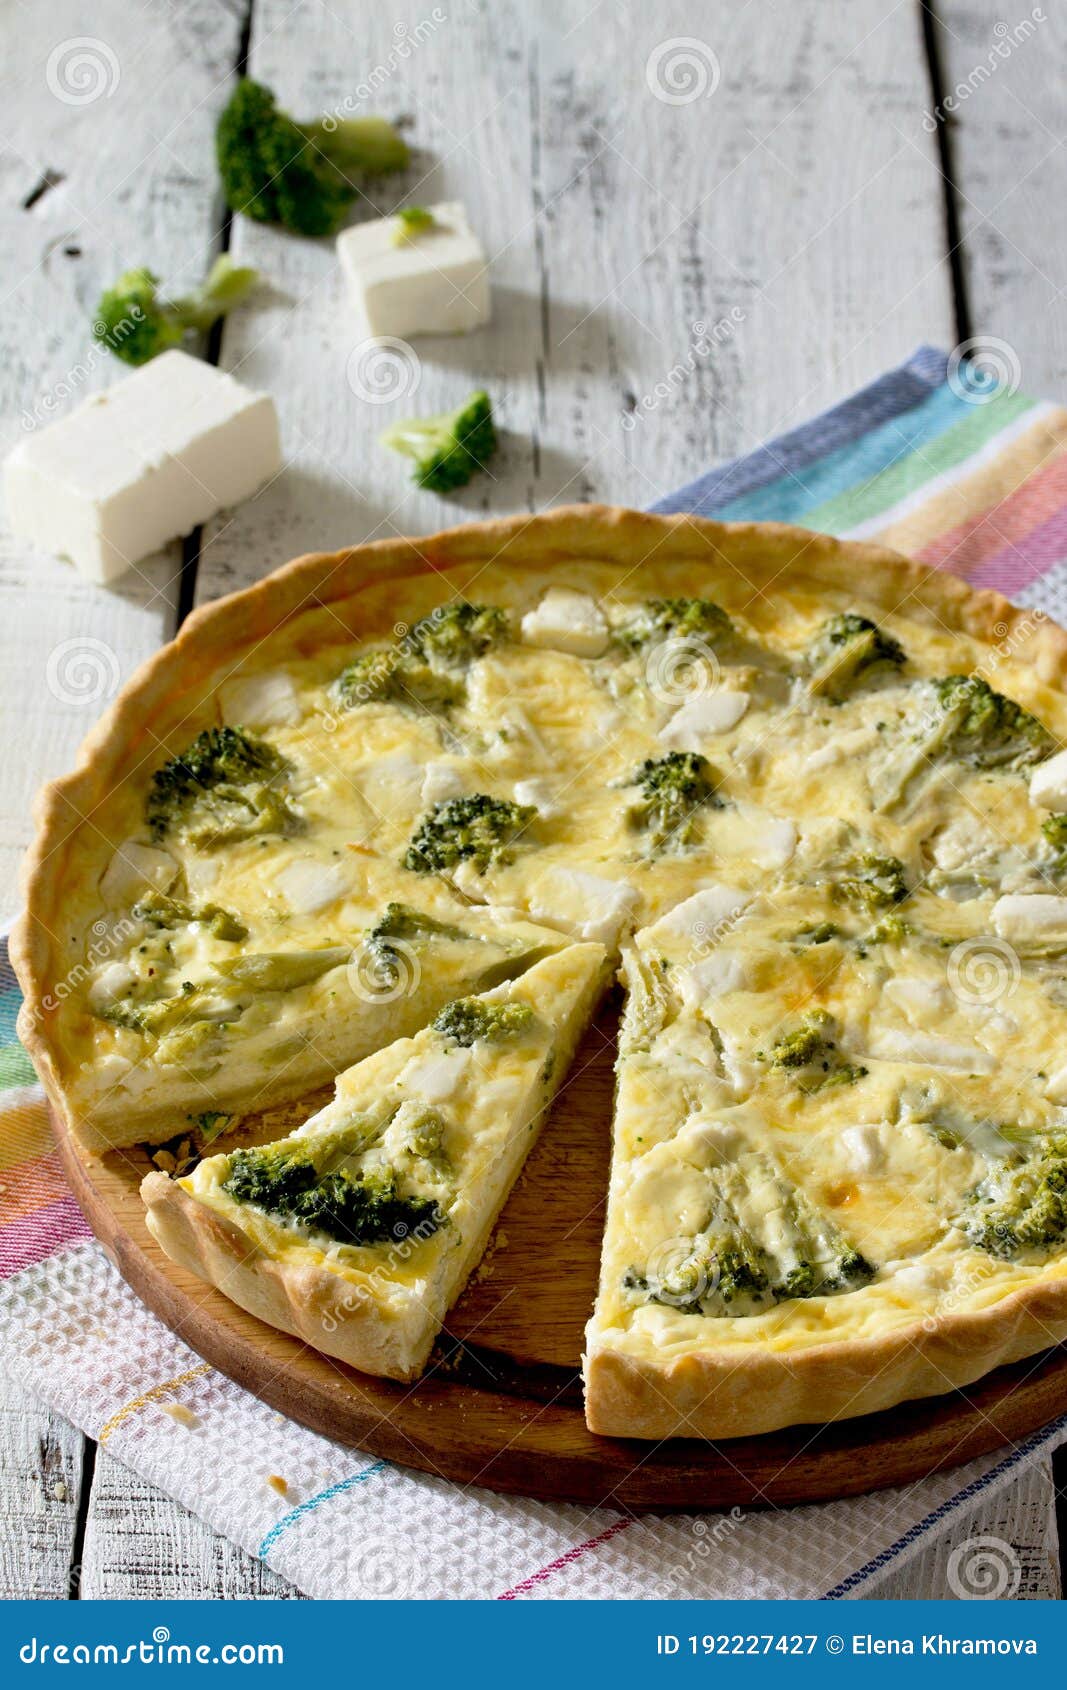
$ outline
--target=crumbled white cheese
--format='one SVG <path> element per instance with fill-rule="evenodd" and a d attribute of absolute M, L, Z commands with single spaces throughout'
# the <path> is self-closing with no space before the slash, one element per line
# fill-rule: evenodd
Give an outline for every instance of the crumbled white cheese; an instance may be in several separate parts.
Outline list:
<path fill-rule="evenodd" d="M 722 930 L 727 929 L 751 903 L 751 895 L 723 884 L 713 884 L 692 895 L 675 906 L 648 930 L 648 938 L 653 945 L 662 939 L 678 939 L 716 942 Z"/>
<path fill-rule="evenodd" d="M 1067 898 L 1050 894 L 1008 894 L 998 899 L 992 910 L 993 925 L 997 935 L 1010 941 L 1014 939 L 1022 941 L 1046 938 L 1053 934 L 1067 933 Z"/>
<path fill-rule="evenodd" d="M 453 764 L 441 760 L 429 762 L 425 767 L 420 794 L 421 803 L 428 807 L 462 795 L 465 790 L 464 782 L 459 772 Z"/>
<path fill-rule="evenodd" d="M 174 883 L 179 873 L 179 863 L 165 851 L 127 838 L 115 851 L 99 882 L 99 889 L 105 903 L 111 907 L 128 905 L 148 890 L 166 893 Z"/>
<path fill-rule="evenodd" d="M 659 731 L 658 738 L 665 747 L 681 751 L 699 752 L 707 738 L 729 731 L 742 719 L 749 705 L 749 695 L 743 692 L 722 689 L 714 692 L 696 694 L 685 702 Z"/>
<path fill-rule="evenodd" d="M 529 914 L 533 919 L 572 933 L 583 939 L 613 946 L 617 943 L 621 930 L 632 918 L 639 904 L 640 894 L 628 882 L 609 880 L 586 870 L 553 865 L 538 879 L 531 901 Z"/>
<path fill-rule="evenodd" d="M 435 225 L 406 240 L 399 240 L 396 217 L 367 220 L 345 229 L 337 238 L 337 253 L 362 330 L 367 336 L 406 339 L 416 335 L 467 332 L 490 320 L 488 263 L 483 246 L 471 228 L 463 205 L 455 201 L 428 206 Z"/>
<path fill-rule="evenodd" d="M 398 1085 L 403 1092 L 414 1093 L 429 1103 L 441 1103 L 452 1097 L 461 1081 L 471 1059 L 471 1050 L 462 1046 L 445 1051 L 416 1057 L 405 1066 L 398 1077 Z"/>
<path fill-rule="evenodd" d="M 765 867 L 783 867 L 790 862 L 796 850 L 798 841 L 798 830 L 795 822 L 787 818 L 777 817 L 761 811 L 758 820 L 758 825 L 752 838 L 751 849 L 753 860 Z"/>
<path fill-rule="evenodd" d="M 96 975 L 89 992 L 89 1003 L 93 1011 L 98 1014 L 110 1008 L 124 997 L 137 979 L 134 970 L 124 961 L 116 960 L 105 964 Z"/>
<path fill-rule="evenodd" d="M 70 558 L 81 573 L 94 582 L 108 583 L 141 559 L 204 522 L 222 508 L 240 503 L 281 469 L 281 449 L 273 399 L 251 391 L 206 361 L 172 349 L 85 401 L 64 418 L 21 439 L 3 467 L 8 524 L 19 537 L 55 554 Z"/>
<path fill-rule="evenodd" d="M 1030 801 L 1036 807 L 1048 809 L 1055 812 L 1067 812 L 1067 750 L 1063 750 L 1041 763 L 1031 777 L 1029 791 Z"/>
<path fill-rule="evenodd" d="M 943 1275 L 930 1265 L 919 1262 L 903 1264 L 892 1273 L 892 1281 L 895 1289 L 909 1296 L 921 1296 L 940 1289 L 943 1282 Z"/>
<path fill-rule="evenodd" d="M 720 952 L 702 960 L 687 968 L 679 969 L 674 977 L 674 982 L 687 1008 L 697 1008 L 730 992 L 743 989 L 746 982 L 746 972 L 743 957 L 727 952 Z"/>
<path fill-rule="evenodd" d="M 535 608 L 522 616 L 521 629 L 523 642 L 531 646 L 556 650 L 580 657 L 593 657 L 601 655 L 607 646 L 609 638 L 608 624 L 596 601 L 587 594 L 565 587 L 553 587 L 548 590 Z"/>
<path fill-rule="evenodd" d="M 947 1009 L 951 1001 L 944 984 L 920 978 L 898 977 L 886 982 L 883 988 L 884 996 L 911 1016 L 913 1012 L 922 1020 Z"/>
<path fill-rule="evenodd" d="M 1067 1104 L 1067 1065 L 1063 1065 L 1055 1070 L 1049 1077 L 1045 1083 L 1044 1090 L 1046 1097 L 1055 1104 L 1060 1105 Z"/>
<path fill-rule="evenodd" d="M 237 676 L 222 685 L 219 696 L 224 720 L 230 725 L 256 729 L 295 723 L 302 714 L 296 687 L 290 674 L 284 670 L 276 670 L 245 677 Z"/>
<path fill-rule="evenodd" d="M 896 1028 L 879 1028 L 872 1031 L 869 1044 L 870 1055 L 876 1058 L 892 1062 L 917 1063 L 930 1067 L 967 1074 L 983 1074 L 993 1072 L 996 1066 L 996 1058 L 980 1048 L 958 1043 L 912 1029 Z"/>
<path fill-rule="evenodd" d="M 884 1127 L 878 1124 L 859 1124 L 847 1127 L 840 1133 L 840 1143 L 846 1154 L 848 1169 L 857 1176 L 866 1176 L 879 1172 L 885 1165 Z"/>
<path fill-rule="evenodd" d="M 558 814 L 560 809 L 558 801 L 556 783 L 546 778 L 530 778 L 515 783 L 513 790 L 514 801 L 522 806 L 534 806 L 543 817 L 551 817 Z"/>
<path fill-rule="evenodd" d="M 275 877 L 275 887 L 281 892 L 293 914 L 311 914 L 346 896 L 351 888 L 345 864 L 325 864 L 310 858 L 297 858 L 286 864 Z"/>

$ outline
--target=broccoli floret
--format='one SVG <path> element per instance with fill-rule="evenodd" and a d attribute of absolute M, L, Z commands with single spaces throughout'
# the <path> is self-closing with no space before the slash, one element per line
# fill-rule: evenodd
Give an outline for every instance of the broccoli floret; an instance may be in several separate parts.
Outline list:
<path fill-rule="evenodd" d="M 733 626 L 727 614 L 715 603 L 707 599 L 678 597 L 649 600 L 615 630 L 615 638 L 629 648 L 637 650 L 669 638 L 700 639 L 713 643 L 723 640 L 733 633 Z"/>
<path fill-rule="evenodd" d="M 421 873 L 454 869 L 461 861 L 470 861 L 482 874 L 491 865 L 511 861 L 513 844 L 537 816 L 536 808 L 482 794 L 477 794 L 438 802 L 420 824 L 408 846 L 404 861 L 406 868 Z"/>
<path fill-rule="evenodd" d="M 248 79 L 239 82 L 218 123 L 215 150 L 226 202 L 232 210 L 262 222 L 280 224 L 298 234 L 320 236 L 335 232 L 357 192 L 349 174 L 379 174 L 407 168 L 410 156 L 406 143 L 387 120 L 372 116 L 342 120 L 327 118 L 311 124 L 299 124 L 277 108 L 273 94 L 264 86 Z"/>
<path fill-rule="evenodd" d="M 334 693 L 345 709 L 373 702 L 388 701 L 420 711 L 443 714 L 463 700 L 464 690 L 462 683 L 433 669 L 425 662 L 398 649 L 386 649 L 362 654 L 345 667 L 334 683 Z"/>
<path fill-rule="evenodd" d="M 840 865 L 831 876 L 833 893 L 842 900 L 854 904 L 870 915 L 907 900 L 909 893 L 904 866 L 897 858 L 864 852 Z"/>
<path fill-rule="evenodd" d="M 1006 1166 L 990 1176 L 974 1194 L 972 1204 L 959 1221 L 963 1231 L 973 1245 L 1006 1260 L 1025 1250 L 1047 1249 L 1067 1236 L 1067 1138 L 1061 1135 L 1045 1139 L 1033 1155 L 1020 1167 Z"/>
<path fill-rule="evenodd" d="M 806 946 L 818 946 L 829 942 L 841 936 L 841 930 L 835 923 L 824 921 L 802 929 L 796 933 L 794 942 Z"/>
<path fill-rule="evenodd" d="M 1055 740 L 1040 721 L 1014 701 L 994 690 L 980 676 L 952 675 L 928 684 L 922 691 L 927 705 L 914 732 L 904 745 L 895 749 L 872 781 L 872 792 L 878 809 L 885 811 L 898 804 L 915 778 L 932 767 L 955 763 L 976 770 L 1022 770 L 1046 758 L 1055 748 Z"/>
<path fill-rule="evenodd" d="M 1049 844 L 1057 851 L 1067 851 L 1067 814 L 1054 814 L 1045 817 L 1041 825 L 1041 830 Z"/>
<path fill-rule="evenodd" d="M 913 932 L 912 926 L 896 912 L 882 917 L 875 926 L 865 937 L 863 943 L 867 945 L 882 944 L 902 945 Z"/>
<path fill-rule="evenodd" d="M 455 411 L 430 417 L 405 419 L 391 426 L 380 438 L 383 444 L 413 459 L 415 463 L 413 479 L 418 486 L 437 493 L 446 493 L 466 484 L 476 472 L 483 469 L 498 447 L 489 394 L 476 390 Z"/>
<path fill-rule="evenodd" d="M 397 902 L 390 902 L 368 936 L 368 942 L 379 944 L 394 939 L 416 942 L 424 939 L 441 938 L 462 941 L 469 940 L 471 936 L 466 930 L 452 924 L 442 922 L 410 906 Z"/>
<path fill-rule="evenodd" d="M 432 1024 L 434 1029 L 455 1044 L 468 1048 L 478 1041 L 500 1043 L 524 1033 L 534 1024 L 535 1016 L 530 1006 L 517 1001 L 492 1004 L 478 997 L 455 1000 L 440 1011 Z"/>
<path fill-rule="evenodd" d="M 147 267 L 126 271 L 111 289 L 104 292 L 97 305 L 93 328 L 94 337 L 123 361 L 137 366 L 182 343 L 188 334 L 207 331 L 221 317 L 242 302 L 259 280 L 256 269 L 236 264 L 227 253 L 217 259 L 201 288 L 191 295 L 172 300 L 158 298 L 158 279 Z"/>
<path fill-rule="evenodd" d="M 830 1086 L 854 1083 L 868 1072 L 864 1066 L 848 1063 L 837 1047 L 837 1024 L 835 1018 L 821 1009 L 804 1018 L 791 1030 L 780 1035 L 767 1052 L 757 1052 L 757 1056 L 772 1068 L 788 1072 L 795 1080 L 802 1091 L 809 1094 Z"/>
<path fill-rule="evenodd" d="M 433 1199 L 399 1195 L 395 1175 L 384 1170 L 355 1176 L 338 1169 L 320 1174 L 309 1151 L 284 1144 L 237 1151 L 231 1156 L 229 1173 L 223 1187 L 235 1200 L 252 1204 L 274 1214 L 310 1227 L 342 1243 L 359 1245 L 401 1240 L 416 1232 L 425 1237 L 444 1223 L 444 1217 Z"/>
<path fill-rule="evenodd" d="M 251 738 L 239 728 L 225 727 L 204 730 L 184 752 L 169 761 L 153 775 L 146 803 L 146 821 L 157 842 L 176 832 L 195 848 L 203 849 L 267 833 L 291 833 L 298 829 L 301 820 L 290 804 L 284 789 L 284 778 L 291 766 L 269 743 Z"/>
<path fill-rule="evenodd" d="M 438 221 L 428 209 L 416 206 L 402 208 L 395 213 L 396 223 L 393 238 L 394 244 L 403 245 L 439 227 Z"/>
<path fill-rule="evenodd" d="M 723 807 L 713 785 L 711 765 L 698 753 L 673 751 L 658 759 L 647 759 L 624 784 L 639 788 L 641 799 L 628 810 L 629 825 L 645 832 L 654 850 L 670 847 L 680 849 L 693 842 L 698 830 L 698 812 L 705 807 Z"/>
<path fill-rule="evenodd" d="M 779 1301 L 855 1290 L 871 1279 L 876 1271 L 829 1217 L 822 1213 L 765 1156 L 746 1154 L 735 1164 L 714 1170 L 710 1176 L 711 1217 L 681 1259 L 661 1272 L 628 1270 L 623 1281 L 624 1289 L 651 1300 L 701 1314 L 740 1316 L 755 1314 Z"/>
<path fill-rule="evenodd" d="M 833 617 L 822 628 L 809 655 L 811 672 L 808 684 L 812 693 L 838 699 L 844 696 L 858 678 L 876 666 L 900 667 L 906 660 L 904 649 L 895 639 L 867 618 L 854 612 Z"/>
<path fill-rule="evenodd" d="M 156 932 L 173 931 L 177 926 L 189 923 L 203 924 L 213 937 L 229 942 L 238 942 L 248 936 L 248 929 L 233 912 L 211 902 L 198 909 L 182 900 L 152 892 L 134 904 L 131 912 L 134 918 L 142 921 Z"/>
<path fill-rule="evenodd" d="M 473 661 L 508 639 L 510 631 L 507 612 L 495 606 L 455 601 L 437 608 L 411 626 L 404 643 L 434 667 L 467 668 Z"/>

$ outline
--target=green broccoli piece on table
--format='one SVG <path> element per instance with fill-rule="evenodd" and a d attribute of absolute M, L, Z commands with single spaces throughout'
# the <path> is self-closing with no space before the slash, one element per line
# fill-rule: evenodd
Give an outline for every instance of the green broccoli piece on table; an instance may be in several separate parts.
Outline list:
<path fill-rule="evenodd" d="M 809 654 L 811 671 L 808 686 L 812 693 L 838 699 L 847 693 L 855 681 L 873 668 L 888 666 L 898 668 L 907 660 L 904 649 L 895 639 L 867 618 L 856 613 L 846 613 L 832 618 L 823 626 Z"/>
<path fill-rule="evenodd" d="M 408 846 L 404 861 L 407 868 L 422 873 L 454 869 L 461 861 L 471 861 L 482 874 L 492 864 L 505 863 L 511 859 L 514 845 L 537 815 L 536 808 L 482 794 L 476 794 L 438 802 L 422 821 Z"/>
<path fill-rule="evenodd" d="M 406 169 L 410 156 L 407 144 L 387 120 L 374 116 L 343 119 L 329 118 L 301 125 L 279 110 L 271 90 L 249 79 L 240 80 L 219 120 L 216 137 L 216 155 L 225 198 L 230 209 L 265 223 L 277 223 L 296 233 L 309 236 L 329 235 L 339 227 L 358 189 L 349 176 L 379 174 Z"/>
<path fill-rule="evenodd" d="M 114 286 L 103 293 L 97 305 L 93 328 L 94 337 L 122 360 L 134 366 L 143 365 L 162 352 L 180 346 L 189 334 L 207 331 L 220 318 L 244 300 L 260 279 L 256 269 L 236 264 L 227 253 L 217 259 L 202 286 L 195 293 L 169 301 L 158 297 L 158 278 L 147 268 L 133 268 L 120 276 Z"/>
<path fill-rule="evenodd" d="M 615 631 L 615 639 L 632 649 L 638 650 L 669 638 L 705 640 L 713 644 L 730 636 L 735 631 L 728 615 L 714 601 L 698 598 L 652 598 L 632 614 Z"/>
<path fill-rule="evenodd" d="M 717 797 L 713 783 L 711 766 L 702 755 L 691 752 L 673 751 L 658 759 L 647 759 L 625 784 L 639 789 L 641 799 L 628 810 L 629 825 L 646 833 L 650 844 L 656 850 L 668 847 L 683 848 L 696 838 L 698 812 L 704 807 L 721 807 L 722 801 Z"/>
<path fill-rule="evenodd" d="M 434 1029 L 455 1044 L 468 1048 L 478 1041 L 500 1043 L 524 1033 L 533 1025 L 535 1017 L 530 1005 L 516 1001 L 492 1004 L 476 997 L 456 1000 L 444 1007 L 432 1023 Z"/>
<path fill-rule="evenodd" d="M 146 821 L 157 842 L 176 832 L 196 848 L 205 849 L 267 833 L 292 833 L 300 827 L 300 818 L 290 805 L 283 781 L 291 766 L 269 743 L 253 739 L 238 727 L 205 729 L 183 753 L 170 760 L 153 774 L 146 802 Z"/>
<path fill-rule="evenodd" d="M 430 417 L 406 419 L 391 426 L 380 436 L 383 444 L 413 459 L 415 463 L 413 479 L 418 486 L 437 493 L 446 493 L 466 484 L 477 471 L 484 469 L 498 445 L 489 397 L 485 391 L 476 391 L 454 411 Z"/>

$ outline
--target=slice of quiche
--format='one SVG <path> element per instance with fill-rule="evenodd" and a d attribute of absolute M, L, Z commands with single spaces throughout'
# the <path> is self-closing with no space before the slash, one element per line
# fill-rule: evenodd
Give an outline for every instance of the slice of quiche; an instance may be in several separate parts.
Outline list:
<path fill-rule="evenodd" d="M 608 952 L 596 943 L 568 946 L 537 963 L 519 978 L 481 994 L 452 1001 L 416 1036 L 396 1041 L 339 1075 L 332 1102 L 285 1140 L 209 1157 L 184 1179 L 151 1172 L 141 1185 L 150 1229 L 167 1254 L 260 1318 L 369 1373 L 406 1381 L 419 1376 L 448 1309 L 486 1248 L 489 1233 L 529 1151 L 608 978 Z"/>

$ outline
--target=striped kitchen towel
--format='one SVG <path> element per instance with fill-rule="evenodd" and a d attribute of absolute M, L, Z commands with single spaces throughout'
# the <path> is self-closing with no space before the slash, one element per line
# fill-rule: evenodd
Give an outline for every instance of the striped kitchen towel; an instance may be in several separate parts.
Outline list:
<path fill-rule="evenodd" d="M 8 1371 L 124 1462 L 312 1596 L 457 1598 L 839 1597 L 871 1594 L 878 1578 L 1067 1436 L 1067 1417 L 1014 1448 L 902 1489 L 830 1504 L 759 1513 L 632 1518 L 614 1511 L 495 1496 L 359 1455 L 289 1422 L 210 1367 L 145 1309 L 106 1261 L 63 1182 L 49 1138 L 43 1098 L 13 1032 L 18 996 L 4 946 L 0 949 L 0 1242 L 0 1354 Z M 708 474 L 656 508 L 738 519 L 779 519 L 834 533 L 879 538 L 935 567 L 946 567 L 1067 621 L 1067 410 L 1030 399 L 976 367 L 924 347 L 907 363 L 797 431 Z M 284 1499 L 268 1480 L 286 1478 Z"/>

